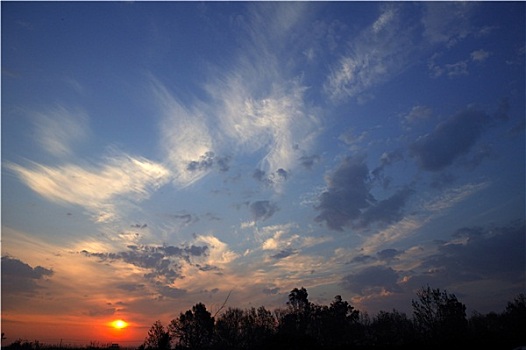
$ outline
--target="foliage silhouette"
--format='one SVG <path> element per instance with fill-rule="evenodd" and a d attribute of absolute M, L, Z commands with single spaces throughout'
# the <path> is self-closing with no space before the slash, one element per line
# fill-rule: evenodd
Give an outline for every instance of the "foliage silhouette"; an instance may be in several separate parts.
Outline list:
<path fill-rule="evenodd" d="M 148 332 L 148 334 L 142 347 L 144 349 L 156 349 L 163 350 L 170 349 L 170 342 L 171 338 L 168 331 L 166 331 L 160 320 L 157 320 L 151 327 Z"/>
<path fill-rule="evenodd" d="M 176 340 L 176 348 L 185 349 L 208 349 L 212 343 L 212 338 L 214 330 L 214 319 L 206 309 L 205 304 L 199 303 L 191 308 L 193 309 L 180 314 L 179 318 L 173 319 L 168 327 L 171 337 Z"/>
<path fill-rule="evenodd" d="M 526 343 L 526 296 L 520 293 L 501 313 L 491 312 L 485 315 L 475 312 L 470 318 L 466 318 L 465 305 L 454 295 L 428 286 L 416 291 L 417 299 L 412 300 L 413 311 L 412 318 L 394 309 L 388 312 L 381 311 L 371 319 L 367 314 L 359 312 L 340 296 L 336 296 L 329 306 L 309 302 L 306 288 L 296 288 L 291 291 L 286 307 L 270 311 L 263 307 L 246 309 L 230 307 L 213 317 L 200 302 L 174 320 L 165 328 L 160 321 L 154 322 L 140 350 L 167 349 L 251 350 L 268 349 L 276 350 L 313 349 L 341 350 L 346 349 L 409 349 L 480 348 L 513 349 Z M 19 339 L 5 348 L 11 350 L 46 350 L 65 349 L 70 347 L 46 345 Z M 111 347 L 89 347 L 85 350 L 111 349 Z"/>
<path fill-rule="evenodd" d="M 440 291 L 440 289 L 433 289 L 428 286 L 423 288 L 417 292 L 418 300 L 412 300 L 413 312 L 414 321 L 420 337 L 423 342 L 435 345 L 449 344 L 454 342 L 458 343 L 466 333 L 468 323 L 466 317 L 466 306 L 457 300 L 455 294 L 448 294 L 447 291 Z"/>

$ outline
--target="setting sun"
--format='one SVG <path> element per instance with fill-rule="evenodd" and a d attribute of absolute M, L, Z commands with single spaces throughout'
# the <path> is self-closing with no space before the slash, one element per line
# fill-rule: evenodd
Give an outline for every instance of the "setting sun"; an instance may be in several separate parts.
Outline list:
<path fill-rule="evenodd" d="M 128 325 L 128 323 L 124 321 L 119 319 L 120 320 L 116 320 L 111 323 L 111 326 L 117 329 L 122 329 L 127 327 Z"/>

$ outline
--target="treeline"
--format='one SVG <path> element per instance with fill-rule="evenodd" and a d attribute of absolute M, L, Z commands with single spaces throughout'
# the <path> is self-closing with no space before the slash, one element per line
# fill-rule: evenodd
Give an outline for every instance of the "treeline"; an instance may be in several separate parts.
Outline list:
<path fill-rule="evenodd" d="M 526 297 L 522 293 L 509 303 L 502 313 L 475 314 L 466 318 L 466 306 L 457 299 L 455 295 L 429 287 L 418 290 L 416 299 L 412 300 L 412 318 L 396 310 L 380 312 L 372 318 L 360 312 L 337 295 L 329 305 L 320 305 L 310 302 L 306 288 L 295 288 L 290 292 L 286 307 L 270 311 L 264 307 L 245 309 L 230 307 L 214 318 L 203 303 L 198 303 L 165 326 L 157 320 L 151 327 L 140 350 L 184 350 L 197 349 L 201 350 L 316 349 L 407 349 L 419 348 L 435 349 L 452 347 L 510 349 L 526 344 Z"/>
<path fill-rule="evenodd" d="M 510 350 L 526 345 L 526 295 L 520 294 L 508 304 L 503 312 L 486 314 L 474 313 L 468 318 L 466 314 L 466 307 L 454 294 L 428 287 L 419 290 L 412 302 L 412 317 L 396 310 L 380 312 L 372 318 L 357 310 L 340 296 L 336 296 L 330 305 L 320 305 L 310 302 L 306 288 L 295 288 L 290 293 L 285 307 L 270 311 L 264 307 L 244 309 L 234 307 L 224 308 L 224 304 L 213 317 L 202 302 L 197 304 L 164 326 L 161 321 L 156 321 L 151 327 L 139 350 L 249 350 L 270 349 L 305 350 L 374 349 L 401 349 L 488 348 Z M 54 350 L 60 347 L 42 345 L 38 341 L 32 342 L 18 340 L 4 348 L 12 350 Z M 100 350 L 105 348 L 91 344 L 85 350 Z"/>

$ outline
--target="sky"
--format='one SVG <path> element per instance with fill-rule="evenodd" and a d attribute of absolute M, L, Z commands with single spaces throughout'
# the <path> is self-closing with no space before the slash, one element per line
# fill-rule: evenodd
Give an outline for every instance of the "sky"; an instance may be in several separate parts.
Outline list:
<path fill-rule="evenodd" d="M 411 301 L 421 287 L 430 286 L 455 294 L 471 313 L 503 312 L 508 302 L 525 290 L 525 2 L 8 2 L 2 1 L 1 185 L 2 329 L 9 343 L 19 338 L 76 345 L 95 341 L 140 344 L 156 319 L 165 324 L 200 301 L 215 315 L 230 293 L 226 307 L 285 307 L 290 290 L 305 287 L 312 302 L 327 305 L 339 294 L 359 311 L 370 315 L 394 309 L 411 315 Z M 130 325 L 118 331 L 108 325 L 119 318 Z"/>

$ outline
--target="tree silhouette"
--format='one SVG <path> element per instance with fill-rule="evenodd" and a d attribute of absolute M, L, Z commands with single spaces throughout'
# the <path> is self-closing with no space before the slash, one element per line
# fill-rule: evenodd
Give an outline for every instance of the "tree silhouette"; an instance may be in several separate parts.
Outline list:
<path fill-rule="evenodd" d="M 144 349 L 170 349 L 170 340 L 171 340 L 168 330 L 167 332 L 159 319 L 153 324 L 148 332 L 148 336 L 145 339 L 143 346 Z"/>
<path fill-rule="evenodd" d="M 246 335 L 244 322 L 245 316 L 244 311 L 238 308 L 228 308 L 218 319 L 215 325 L 216 342 L 217 342 L 220 348 L 229 349 L 241 349 L 245 348 L 245 335 Z"/>
<path fill-rule="evenodd" d="M 433 289 L 428 286 L 426 288 L 422 288 L 417 292 L 418 300 L 412 300 L 413 316 L 416 326 L 422 338 L 433 344 L 437 344 L 450 343 L 454 340 L 458 342 L 467 331 L 466 307 L 463 303 L 459 302 L 454 294 L 448 294 L 447 291 L 440 291 L 440 289 Z"/>
<path fill-rule="evenodd" d="M 169 349 L 171 337 L 175 344 L 175 349 L 246 350 L 272 349 L 302 350 L 315 349 L 370 349 L 455 348 L 463 345 L 467 348 L 488 347 L 511 349 L 526 343 L 526 297 L 522 294 L 508 304 L 504 312 L 484 315 L 475 312 L 468 322 L 465 312 L 466 308 L 453 294 L 426 286 L 417 291 L 417 300 L 412 300 L 413 312 L 412 319 L 394 309 L 389 312 L 381 311 L 371 320 L 367 313 L 362 313 L 355 309 L 338 294 L 329 305 L 320 305 L 309 302 L 306 288 L 295 288 L 290 292 L 286 308 L 275 309 L 273 313 L 263 307 L 246 309 L 230 307 L 215 320 L 201 302 L 170 322 L 166 330 L 158 320 L 151 328 L 142 349 Z M 17 341 L 7 348 L 35 350 L 36 343 Z"/>
<path fill-rule="evenodd" d="M 503 318 L 502 322 L 504 326 L 506 334 L 511 346 L 515 347 L 526 344 L 526 332 L 524 331 L 526 328 L 526 295 L 521 293 L 513 301 L 508 303 L 502 316 Z"/>
<path fill-rule="evenodd" d="M 405 313 L 401 313 L 394 309 L 391 312 L 381 311 L 374 317 L 370 327 L 370 332 L 373 337 L 374 344 L 378 346 L 390 346 L 392 347 L 397 346 L 401 347 L 401 346 L 409 344 L 413 341 L 414 329 L 413 324 L 410 319 L 408 319 Z"/>
<path fill-rule="evenodd" d="M 179 318 L 172 320 L 169 326 L 169 332 L 173 339 L 176 339 L 178 346 L 182 348 L 199 349 L 206 349 L 211 345 L 214 328 L 214 319 L 206 309 L 205 304 L 199 303 L 192 307 L 192 309 L 180 314 Z"/>

